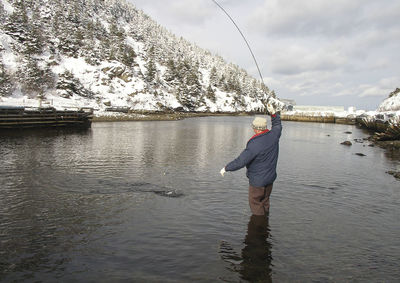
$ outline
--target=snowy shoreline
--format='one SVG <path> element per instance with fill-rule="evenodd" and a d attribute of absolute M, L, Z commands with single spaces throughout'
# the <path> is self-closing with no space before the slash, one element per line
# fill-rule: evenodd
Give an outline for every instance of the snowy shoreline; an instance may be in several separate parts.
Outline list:
<path fill-rule="evenodd" d="M 181 120 L 187 118 L 191 118 L 213 116 L 230 116 L 251 115 L 251 113 L 244 113 L 240 112 L 236 113 L 232 113 L 228 112 L 224 113 L 210 112 L 152 112 L 144 111 L 128 113 L 109 112 L 105 112 L 94 112 L 93 122 L 115 122 L 122 121 L 120 122 L 129 121 L 168 121 Z"/>
<path fill-rule="evenodd" d="M 369 111 L 359 110 L 357 111 L 344 111 L 340 112 L 328 111 L 294 111 L 282 112 L 282 120 L 306 122 L 338 123 L 343 124 L 360 124 L 365 127 L 375 131 L 385 131 L 385 125 L 387 125 L 391 122 L 396 121 L 400 118 L 400 111 Z"/>
<path fill-rule="evenodd" d="M 64 101 L 60 98 L 52 100 L 46 99 L 41 102 L 37 98 L 31 99 L 24 97 L 3 97 L 0 100 L 0 107 L 51 107 L 57 110 L 75 110 L 86 107 L 93 108 L 94 112 L 93 122 L 104 121 L 138 121 L 161 120 L 178 120 L 189 117 L 218 116 L 256 115 L 263 115 L 259 112 L 249 111 L 195 111 L 191 112 L 187 111 L 165 111 L 149 109 L 133 109 L 125 107 L 126 113 L 115 111 L 107 111 L 106 108 L 99 109 L 97 104 L 83 103 L 87 101 Z M 366 120 L 370 122 L 377 122 L 381 124 L 385 124 L 394 119 L 400 119 L 400 110 L 394 111 L 367 111 L 363 110 L 351 111 L 298 111 L 282 111 L 282 120 L 292 121 L 309 122 L 336 123 L 353 124 L 362 120 Z"/>

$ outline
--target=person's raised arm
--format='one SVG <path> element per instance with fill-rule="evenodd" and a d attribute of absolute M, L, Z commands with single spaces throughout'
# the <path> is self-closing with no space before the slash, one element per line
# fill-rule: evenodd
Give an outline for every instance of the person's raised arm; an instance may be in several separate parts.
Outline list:
<path fill-rule="evenodd" d="M 275 133 L 278 137 L 280 137 L 282 129 L 280 114 L 276 112 L 275 108 L 269 103 L 268 102 L 267 109 L 268 111 L 271 116 L 272 125 L 271 132 Z"/>

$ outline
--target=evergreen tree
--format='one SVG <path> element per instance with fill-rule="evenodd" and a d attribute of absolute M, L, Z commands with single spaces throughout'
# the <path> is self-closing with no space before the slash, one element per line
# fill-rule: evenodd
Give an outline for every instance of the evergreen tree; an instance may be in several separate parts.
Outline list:
<path fill-rule="evenodd" d="M 24 44 L 25 48 L 25 54 L 31 55 L 36 54 L 40 54 L 42 50 L 43 46 L 43 38 L 38 27 L 34 25 L 30 25 L 27 34 L 26 40 Z"/>
<path fill-rule="evenodd" d="M 206 97 L 211 101 L 214 103 L 216 102 L 216 99 L 215 92 L 211 84 L 210 84 L 207 89 L 206 93 Z"/>
<path fill-rule="evenodd" d="M 276 98 L 276 95 L 274 90 L 273 89 L 270 93 L 270 95 L 274 98 Z"/>
<path fill-rule="evenodd" d="M 272 96 L 272 97 L 276 98 L 275 92 L 274 91 L 270 92 L 269 88 L 263 83 L 260 84 L 261 88 L 261 91 L 266 94 L 271 94 Z"/>
<path fill-rule="evenodd" d="M 58 42 L 57 47 L 63 54 L 77 58 L 80 54 L 79 53 L 81 50 L 82 45 L 82 41 L 84 38 L 84 32 L 82 28 L 83 22 L 80 17 L 82 16 L 80 10 L 79 1 L 72 1 L 71 3 L 65 4 L 61 1 L 59 6 L 57 6 L 57 10 L 55 13 L 55 17 L 53 20 L 53 33 L 57 36 Z"/>
<path fill-rule="evenodd" d="M 202 88 L 199 79 L 199 75 L 198 64 L 194 64 L 190 60 L 186 58 L 180 63 L 179 70 L 180 74 L 178 90 L 179 95 L 178 99 L 184 107 L 185 106 L 188 110 L 193 111 L 199 104 L 202 92 Z"/>
<path fill-rule="evenodd" d="M 126 44 L 121 44 L 119 53 L 122 54 L 120 59 L 122 63 L 129 67 L 133 66 L 135 57 L 137 56 L 133 48 L 130 46 Z"/>
<path fill-rule="evenodd" d="M 224 74 L 222 74 L 222 76 L 220 78 L 217 86 L 223 90 L 226 91 L 228 91 L 228 88 L 226 79 Z"/>
<path fill-rule="evenodd" d="M 218 79 L 217 70 L 215 66 L 213 66 L 210 72 L 210 84 L 215 87 L 219 86 L 218 85 Z"/>
<path fill-rule="evenodd" d="M 47 66 L 44 68 L 40 68 L 38 64 L 38 59 L 28 56 L 24 58 L 23 63 L 20 68 L 20 73 L 22 76 L 20 77 L 22 88 L 22 90 L 32 96 L 44 93 L 48 89 L 54 88 L 54 78 L 52 73 L 49 67 Z"/>
<path fill-rule="evenodd" d="M 14 11 L 5 22 L 4 27 L 6 33 L 15 39 L 22 44 L 22 49 L 24 53 L 30 55 L 40 53 L 42 49 L 43 45 L 43 39 L 40 32 L 40 23 L 35 22 L 29 19 L 26 6 L 24 0 L 19 0 L 14 3 Z M 33 12 L 34 18 L 39 21 L 37 14 Z"/>
<path fill-rule="evenodd" d="M 4 25 L 3 24 L 5 23 L 6 17 L 6 12 L 3 6 L 4 5 L 0 5 L 0 24 Z"/>
<path fill-rule="evenodd" d="M 88 98 L 92 98 L 94 97 L 94 93 L 89 90 L 85 89 L 81 82 L 76 78 L 75 78 L 71 72 L 67 71 L 63 72 L 65 73 L 60 74 L 58 80 L 56 84 L 56 88 L 59 95 L 65 98 L 69 98 L 75 95 L 75 94 L 82 97 Z M 112 89 L 112 85 L 111 84 L 110 89 L 111 90 Z"/>
<path fill-rule="evenodd" d="M 120 41 L 124 40 L 125 36 L 124 31 L 121 29 L 120 29 L 116 20 L 115 18 L 114 20 L 110 26 L 110 36 L 114 38 L 115 41 Z"/>
<path fill-rule="evenodd" d="M 389 94 L 389 98 L 394 96 L 399 93 L 400 93 L 400 88 L 397 88 Z"/>
<path fill-rule="evenodd" d="M 238 94 L 237 94 L 233 96 L 233 104 L 235 108 L 235 109 L 240 110 L 238 109 L 243 109 L 245 106 L 245 101 L 242 95 Z"/>
<path fill-rule="evenodd" d="M 13 87 L 10 76 L 9 75 L 5 69 L 3 62 L 0 61 L 0 98 L 1 96 L 5 97 L 8 96 L 12 94 Z"/>
<path fill-rule="evenodd" d="M 147 61 L 145 65 L 146 70 L 145 74 L 145 78 L 147 82 L 155 82 L 156 74 L 157 71 L 155 62 L 154 53 L 154 46 L 151 46 L 149 51 L 148 52 L 148 57 Z"/>
<path fill-rule="evenodd" d="M 238 73 L 235 71 L 231 71 L 228 73 L 228 77 L 226 83 L 226 91 L 230 92 L 241 93 L 241 88 L 240 83 L 238 77 Z"/>
<path fill-rule="evenodd" d="M 29 40 L 31 47 L 31 54 L 37 53 L 37 54 L 41 53 L 47 42 L 48 31 L 46 27 L 47 26 L 45 20 L 47 19 L 42 18 L 41 12 L 40 8 L 42 8 L 40 4 L 34 2 L 35 4 L 31 9 L 31 17 L 29 27 Z"/>
<path fill-rule="evenodd" d="M 169 58 L 166 65 L 166 70 L 164 74 L 164 79 L 172 85 L 176 84 L 177 81 L 179 77 L 178 75 L 178 71 L 175 63 L 173 59 Z"/>
<path fill-rule="evenodd" d="M 14 5 L 14 10 L 4 25 L 5 32 L 12 37 L 20 42 L 24 42 L 26 36 L 28 23 L 28 18 L 26 9 L 24 3 L 24 1 L 17 1 Z"/>
<path fill-rule="evenodd" d="M 188 87 L 188 95 L 195 98 L 198 98 L 201 94 L 202 87 L 199 79 L 199 75 L 198 64 L 193 65 L 188 65 L 188 71 L 186 74 L 186 84 Z"/>

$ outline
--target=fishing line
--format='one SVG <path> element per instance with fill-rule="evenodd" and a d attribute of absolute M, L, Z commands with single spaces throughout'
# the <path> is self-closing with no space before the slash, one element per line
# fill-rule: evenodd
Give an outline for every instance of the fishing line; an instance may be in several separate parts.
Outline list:
<path fill-rule="evenodd" d="M 246 38 L 238 26 L 233 19 L 223 7 L 218 3 L 214 0 L 212 0 L 229 18 L 235 26 L 241 35 L 245 42 L 253 58 L 259 74 L 260 76 L 261 82 L 265 85 L 263 80 L 263 76 L 262 75 L 256 59 L 254 54 Z"/>

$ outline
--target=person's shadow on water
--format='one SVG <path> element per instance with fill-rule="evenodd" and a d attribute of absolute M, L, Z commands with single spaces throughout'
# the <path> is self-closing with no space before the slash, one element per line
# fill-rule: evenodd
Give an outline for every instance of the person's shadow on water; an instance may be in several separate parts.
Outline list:
<path fill-rule="evenodd" d="M 271 274 L 272 272 L 272 262 L 270 236 L 270 230 L 268 221 L 268 217 L 256 215 L 252 215 L 248 224 L 247 234 L 244 241 L 245 245 L 241 252 L 240 257 L 227 242 L 222 242 L 220 249 L 221 258 L 225 261 L 230 263 L 230 269 L 239 273 L 241 279 L 250 282 L 272 282 Z"/>

